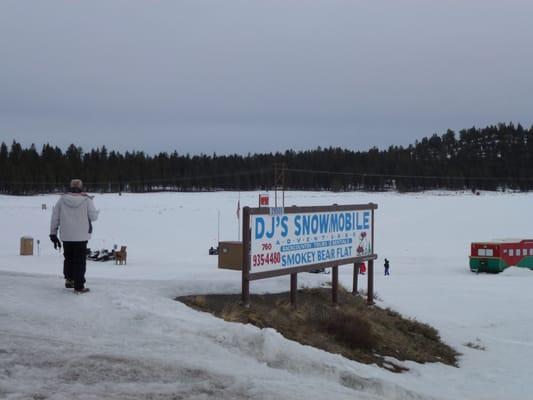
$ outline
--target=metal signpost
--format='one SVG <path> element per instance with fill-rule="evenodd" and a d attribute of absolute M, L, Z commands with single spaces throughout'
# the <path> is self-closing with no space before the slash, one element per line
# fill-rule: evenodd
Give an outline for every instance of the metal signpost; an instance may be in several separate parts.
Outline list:
<path fill-rule="evenodd" d="M 377 208 L 377 204 L 370 203 L 357 205 L 338 205 L 328 206 L 255 208 L 243 207 L 243 249 L 242 272 L 242 301 L 245 306 L 249 305 L 250 281 L 291 274 L 291 304 L 296 305 L 297 273 L 332 267 L 332 300 L 335 305 L 338 301 L 338 266 L 343 265 L 354 265 L 354 274 L 358 273 L 360 263 L 368 261 L 368 303 L 373 304 L 373 263 L 377 256 L 374 252 L 374 212 Z M 355 275 L 353 293 L 357 292 L 357 280 Z"/>

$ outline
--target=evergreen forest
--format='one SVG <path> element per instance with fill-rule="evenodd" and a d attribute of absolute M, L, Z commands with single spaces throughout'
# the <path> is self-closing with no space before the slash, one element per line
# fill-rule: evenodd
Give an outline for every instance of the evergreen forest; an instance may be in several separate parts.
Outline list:
<path fill-rule="evenodd" d="M 104 146 L 87 151 L 73 144 L 64 151 L 47 143 L 38 150 L 35 145 L 25 148 L 15 141 L 0 144 L 0 194 L 33 194 L 65 191 L 71 178 L 81 178 L 89 192 L 204 191 L 225 190 L 269 190 L 275 186 L 289 190 L 377 191 L 394 190 L 403 192 L 436 189 L 459 190 L 505 190 L 528 191 L 533 189 L 533 126 L 529 129 L 510 123 L 478 128 L 474 127 L 456 132 L 449 130 L 442 135 L 434 134 L 406 147 L 393 145 L 384 151 L 374 147 L 367 151 L 356 151 L 333 147 L 302 151 L 288 150 L 282 153 L 236 155 L 198 155 L 180 154 L 176 151 L 149 155 L 141 151 L 124 152 L 110 151 Z"/>

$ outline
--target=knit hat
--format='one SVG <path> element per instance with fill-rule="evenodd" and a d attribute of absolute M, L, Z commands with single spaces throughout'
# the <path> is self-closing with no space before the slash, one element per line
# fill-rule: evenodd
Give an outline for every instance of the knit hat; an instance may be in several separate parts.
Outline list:
<path fill-rule="evenodd" d="M 70 183 L 70 188 L 76 188 L 81 190 L 83 186 L 83 184 L 82 180 L 78 179 L 72 179 Z"/>

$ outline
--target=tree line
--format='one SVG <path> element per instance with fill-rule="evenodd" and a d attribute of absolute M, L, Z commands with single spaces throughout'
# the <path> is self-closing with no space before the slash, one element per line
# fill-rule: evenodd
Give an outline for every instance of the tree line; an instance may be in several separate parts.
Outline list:
<path fill-rule="evenodd" d="M 313 150 L 241 155 L 194 155 L 163 152 L 155 155 L 149 155 L 142 151 L 124 152 L 110 151 L 104 146 L 84 152 L 82 148 L 72 144 L 64 151 L 47 143 L 38 151 L 35 145 L 25 148 L 15 141 L 10 144 L 0 143 L 0 194 L 27 194 L 63 192 L 72 177 L 82 178 L 88 191 L 99 192 L 200 191 L 225 190 L 267 190 L 276 185 L 291 190 L 332 190 L 336 191 L 357 190 L 379 191 L 383 190 L 416 191 L 433 189 L 470 190 L 513 190 L 528 191 L 533 188 L 533 126 L 527 130 L 519 124 L 508 123 L 461 130 L 457 133 L 451 130 L 441 135 L 434 134 L 408 146 L 392 146 L 385 150 L 373 148 L 367 151 L 355 151 L 339 148 L 318 148 Z"/>

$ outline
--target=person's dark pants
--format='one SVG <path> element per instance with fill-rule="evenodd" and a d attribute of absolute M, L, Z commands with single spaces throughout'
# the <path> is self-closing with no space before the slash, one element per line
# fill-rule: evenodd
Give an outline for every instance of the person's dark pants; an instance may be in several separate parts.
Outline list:
<path fill-rule="evenodd" d="M 64 254 L 64 268 L 63 270 L 65 279 L 74 280 L 74 289 L 79 290 L 84 288 L 86 267 L 86 262 L 87 240 L 82 242 L 63 242 Z"/>

